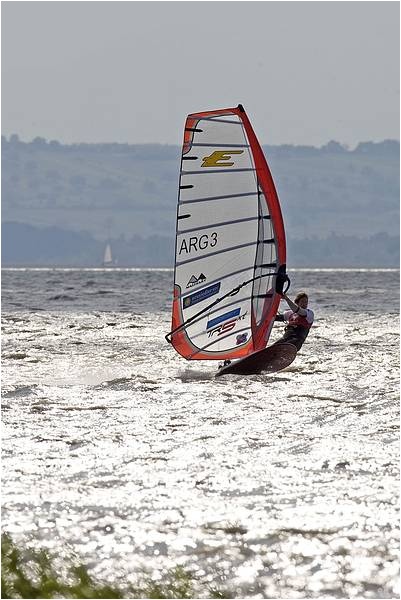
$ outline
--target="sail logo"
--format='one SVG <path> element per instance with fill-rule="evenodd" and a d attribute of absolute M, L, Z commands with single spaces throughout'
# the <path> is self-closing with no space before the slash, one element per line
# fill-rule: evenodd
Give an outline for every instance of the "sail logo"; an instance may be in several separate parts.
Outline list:
<path fill-rule="evenodd" d="M 209 248 L 213 248 L 217 244 L 218 240 L 218 236 L 216 232 L 214 232 L 209 235 L 208 234 L 204 234 L 200 236 L 192 236 L 188 239 L 184 238 L 181 243 L 179 251 L 180 256 L 183 252 L 190 254 L 192 250 L 195 252 Z"/>
<path fill-rule="evenodd" d="M 196 275 L 192 275 L 186 286 L 186 288 L 194 287 L 194 286 L 205 282 L 207 278 L 206 277 L 202 272 L 199 276 L 199 277 L 194 276 Z"/>
<path fill-rule="evenodd" d="M 244 320 L 248 312 L 245 312 L 242 316 L 240 313 L 242 308 L 238 308 L 231 311 L 213 319 L 207 323 L 206 330 L 211 329 L 208 332 L 209 339 L 215 335 L 218 337 L 229 332 L 234 329 L 238 322 Z M 216 328 L 215 325 L 219 323 L 220 323 Z"/>
<path fill-rule="evenodd" d="M 248 333 L 245 333 L 237 335 L 236 340 L 236 345 L 240 345 L 245 343 L 247 341 L 248 337 Z"/>
<path fill-rule="evenodd" d="M 232 159 L 232 155 L 238 155 L 243 153 L 243 150 L 216 150 L 209 156 L 203 157 L 203 162 L 200 167 L 230 167 L 234 165 L 234 163 L 229 160 Z"/>
<path fill-rule="evenodd" d="M 185 309 L 206 299 L 207 299 L 216 294 L 220 291 L 221 282 L 212 285 L 199 291 L 187 296 L 183 299 L 183 309 Z"/>

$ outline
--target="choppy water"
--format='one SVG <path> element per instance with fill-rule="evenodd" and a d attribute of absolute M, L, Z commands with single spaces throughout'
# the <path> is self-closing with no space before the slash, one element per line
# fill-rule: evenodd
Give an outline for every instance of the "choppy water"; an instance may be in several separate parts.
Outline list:
<path fill-rule="evenodd" d="M 102 579 L 133 582 L 143 569 L 155 577 L 178 563 L 193 572 L 201 590 L 208 584 L 232 591 L 238 597 L 299 598 L 341 597 L 394 598 L 398 579 L 398 507 L 399 271 L 337 270 L 293 271 L 291 292 L 307 289 L 316 317 L 315 326 L 295 362 L 285 371 L 272 375 L 214 377 L 216 362 L 187 363 L 163 340 L 170 324 L 171 270 L 2 270 L 3 443 L 3 528 L 16 540 L 69 553 L 72 548 Z M 281 324 L 276 324 L 271 341 L 280 336 Z"/>

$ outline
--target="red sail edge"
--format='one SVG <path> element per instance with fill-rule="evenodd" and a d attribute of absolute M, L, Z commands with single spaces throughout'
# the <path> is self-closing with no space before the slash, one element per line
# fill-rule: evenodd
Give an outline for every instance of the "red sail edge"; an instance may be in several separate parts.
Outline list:
<path fill-rule="evenodd" d="M 277 246 L 277 269 L 286 262 L 286 246 L 284 226 L 281 210 L 277 193 L 266 159 L 248 118 L 242 106 L 188 114 L 185 125 L 182 155 L 187 154 L 191 148 L 193 136 L 191 129 L 195 128 L 199 120 L 204 117 L 235 114 L 240 118 L 244 126 L 250 145 L 259 184 L 266 200 L 273 224 Z M 175 284 L 172 312 L 172 331 L 178 330 L 171 334 L 171 342 L 176 351 L 185 358 L 189 360 L 211 360 L 240 359 L 266 347 L 272 325 L 277 312 L 281 297 L 276 292 L 271 303 L 266 299 L 261 322 L 258 327 L 252 318 L 252 337 L 247 344 L 235 350 L 216 352 L 211 353 L 196 347 L 190 340 L 186 333 L 184 323 L 181 307 L 181 287 Z"/>

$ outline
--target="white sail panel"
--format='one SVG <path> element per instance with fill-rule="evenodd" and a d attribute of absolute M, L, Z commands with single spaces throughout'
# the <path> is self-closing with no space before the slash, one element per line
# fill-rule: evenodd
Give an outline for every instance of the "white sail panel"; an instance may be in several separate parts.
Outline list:
<path fill-rule="evenodd" d="M 211 224 L 216 225 L 236 221 L 248 219 L 258 219 L 258 216 L 254 216 L 255 192 L 246 196 L 223 198 L 218 198 L 218 201 L 212 200 L 205 200 L 197 202 L 192 202 L 190 206 L 185 204 L 180 204 L 178 213 L 179 217 L 178 228 L 178 233 L 207 226 Z"/>
<path fill-rule="evenodd" d="M 244 131 L 242 120 L 236 114 L 230 114 L 226 115 L 218 115 L 207 117 L 201 117 L 196 124 L 196 128 L 200 131 L 194 132 L 194 136 L 192 141 L 192 145 L 201 144 L 211 144 L 218 145 L 219 149 L 225 144 L 238 144 L 248 146 L 249 142 Z"/>
<path fill-rule="evenodd" d="M 255 234 L 258 230 L 258 221 L 254 219 L 249 219 L 223 225 L 199 229 L 198 231 L 191 230 L 186 233 L 179 233 L 177 236 L 176 263 L 177 267 L 189 261 L 193 262 L 198 261 L 205 257 L 210 258 L 210 263 L 209 270 L 213 271 L 213 258 L 219 253 L 225 252 L 233 248 L 242 247 L 244 252 L 248 253 L 253 258 L 252 263 L 254 261 L 256 241 Z"/>
<path fill-rule="evenodd" d="M 219 199 L 229 197 L 244 197 L 257 194 L 254 170 L 250 166 L 248 170 L 238 170 L 226 168 L 216 169 L 210 172 L 211 166 L 208 172 L 198 171 L 190 173 L 186 172 L 181 176 L 180 189 L 180 205 L 185 204 L 189 201 L 194 202 L 209 198 Z"/>

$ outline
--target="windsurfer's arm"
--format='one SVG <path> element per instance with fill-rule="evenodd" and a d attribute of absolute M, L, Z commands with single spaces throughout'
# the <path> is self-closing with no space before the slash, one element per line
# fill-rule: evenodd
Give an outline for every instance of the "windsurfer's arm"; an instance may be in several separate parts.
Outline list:
<path fill-rule="evenodd" d="M 307 311 L 296 304 L 285 294 L 283 294 L 282 297 L 287 303 L 291 310 L 295 313 L 299 314 L 299 315 L 304 317 L 307 315 Z"/>
<path fill-rule="evenodd" d="M 282 322 L 286 321 L 285 320 L 284 315 L 282 314 L 277 314 L 275 318 L 275 321 Z"/>

